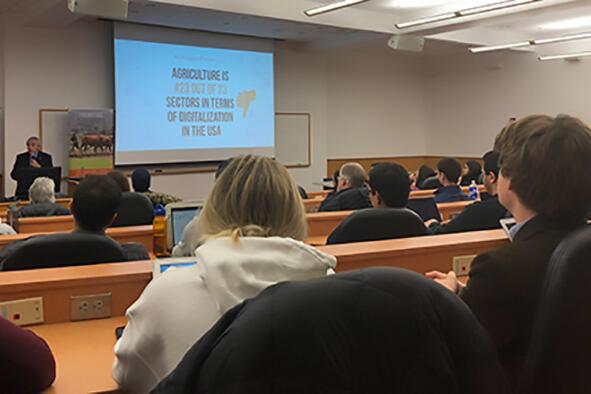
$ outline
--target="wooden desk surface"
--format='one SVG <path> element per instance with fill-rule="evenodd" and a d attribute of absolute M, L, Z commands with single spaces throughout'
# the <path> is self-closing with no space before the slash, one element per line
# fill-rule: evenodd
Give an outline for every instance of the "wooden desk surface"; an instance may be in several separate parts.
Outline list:
<path fill-rule="evenodd" d="M 71 317 L 70 304 L 72 296 L 111 293 L 111 310 L 112 316 L 123 316 L 130 305 L 136 301 L 152 278 L 152 261 L 146 261 L 114 263 L 69 267 L 0 272 L 0 301 L 6 301 L 36 297 L 43 297 L 44 319 L 47 324 L 69 322 Z"/>
<path fill-rule="evenodd" d="M 149 253 L 154 251 L 154 233 L 152 225 L 147 225 L 145 226 L 115 227 L 106 229 L 106 234 L 118 242 L 121 243 L 137 242 L 145 246 Z M 5 235 L 0 235 L 0 250 L 7 246 L 10 243 L 28 238 L 33 236 L 57 233 L 61 231 L 57 231 L 53 232 L 27 233 L 23 234 Z"/>
<path fill-rule="evenodd" d="M 454 234 L 405 238 L 392 240 L 323 246 L 318 249 L 337 258 L 337 271 L 346 271 L 371 267 L 386 266 L 405 268 L 422 274 L 432 270 L 449 271 L 452 267 L 454 257 L 461 256 L 477 255 L 507 244 L 509 240 L 503 230 L 489 230 Z"/>
<path fill-rule="evenodd" d="M 51 324 L 29 327 L 28 328 L 46 340 L 56 358 L 57 368 L 57 376 L 54 385 L 44 392 L 47 394 L 109 393 L 117 391 L 117 385 L 112 378 L 111 371 L 114 358 L 113 348 L 116 341 L 115 328 L 127 324 L 124 316 L 109 319 L 67 323 Z"/>

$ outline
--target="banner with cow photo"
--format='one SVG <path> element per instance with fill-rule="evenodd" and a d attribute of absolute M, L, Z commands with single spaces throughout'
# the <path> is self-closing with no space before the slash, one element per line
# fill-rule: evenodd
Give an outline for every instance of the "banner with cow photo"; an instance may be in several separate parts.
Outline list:
<path fill-rule="evenodd" d="M 86 175 L 99 174 L 104 174 L 110 172 L 113 167 L 113 131 L 114 117 L 113 110 L 109 109 L 95 109 L 87 110 L 78 109 L 68 111 L 69 153 L 69 178 L 81 178 Z"/>

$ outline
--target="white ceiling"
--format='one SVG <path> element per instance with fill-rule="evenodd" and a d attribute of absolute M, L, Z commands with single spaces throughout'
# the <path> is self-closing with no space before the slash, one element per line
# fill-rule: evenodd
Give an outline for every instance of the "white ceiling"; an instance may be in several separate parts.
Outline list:
<path fill-rule="evenodd" d="M 494 45 L 591 31 L 591 0 L 543 0 L 532 4 L 481 15 L 417 27 L 412 29 L 401 31 L 394 27 L 395 23 L 491 3 L 498 0 L 373 0 L 363 4 L 312 18 L 306 17 L 302 11 L 333 0 L 130 0 L 129 20 L 140 23 L 278 39 L 292 41 L 317 49 L 345 48 L 369 50 L 383 50 L 389 37 L 393 34 L 406 34 L 427 37 L 426 54 L 439 54 L 467 52 L 467 47 L 481 45 Z M 80 19 L 81 15 L 73 15 L 66 9 L 66 0 L 0 0 L 0 14 L 9 12 L 27 15 L 27 25 L 55 28 L 63 28 Z M 582 40 L 577 42 L 548 45 L 534 48 L 538 53 L 545 54 L 584 50 L 591 50 L 591 40 Z"/>

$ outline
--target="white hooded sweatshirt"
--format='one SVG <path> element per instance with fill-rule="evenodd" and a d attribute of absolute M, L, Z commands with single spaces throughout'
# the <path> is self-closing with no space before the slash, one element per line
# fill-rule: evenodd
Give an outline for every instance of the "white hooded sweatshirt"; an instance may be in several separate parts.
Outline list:
<path fill-rule="evenodd" d="M 174 369 L 188 350 L 225 312 L 246 299 L 254 297 L 266 288 L 279 282 L 310 279 L 325 276 L 336 267 L 336 259 L 303 243 L 289 238 L 271 237 L 245 237 L 233 242 L 230 238 L 219 238 L 210 240 L 196 250 L 197 266 L 170 270 L 148 285 L 141 296 L 126 312 L 128 323 L 121 338 L 115 346 L 116 359 L 113 368 L 113 377 L 125 391 L 136 393 L 147 393 Z"/>

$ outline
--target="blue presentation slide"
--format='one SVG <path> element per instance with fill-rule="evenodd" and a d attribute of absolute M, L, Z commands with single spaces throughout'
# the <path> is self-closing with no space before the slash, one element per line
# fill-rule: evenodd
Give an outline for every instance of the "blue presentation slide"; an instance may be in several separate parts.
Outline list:
<path fill-rule="evenodd" d="M 116 150 L 120 157 L 125 158 L 125 152 L 159 152 L 218 149 L 264 148 L 274 146 L 274 100 L 273 57 L 272 53 L 210 48 L 120 39 L 114 39 L 115 68 Z"/>

